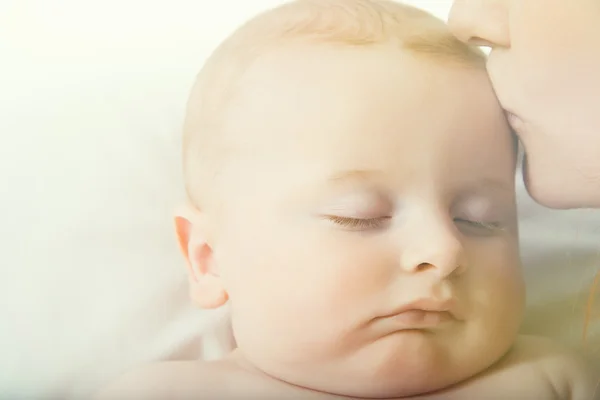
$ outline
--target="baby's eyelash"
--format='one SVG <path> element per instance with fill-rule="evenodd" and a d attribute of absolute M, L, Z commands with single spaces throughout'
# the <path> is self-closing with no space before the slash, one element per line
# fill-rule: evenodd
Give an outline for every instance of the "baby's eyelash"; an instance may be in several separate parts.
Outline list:
<path fill-rule="evenodd" d="M 332 215 L 325 215 L 323 218 L 345 228 L 356 230 L 363 230 L 376 229 L 380 228 L 392 218 L 390 217 L 364 218 L 366 219 L 344 217 Z M 484 229 L 490 231 L 496 231 L 505 229 L 497 222 L 488 222 L 463 219 L 455 219 L 455 222 L 467 225 L 477 229 Z"/>
<path fill-rule="evenodd" d="M 490 230 L 501 230 L 503 229 L 500 223 L 496 222 L 488 222 L 472 220 L 460 219 L 455 219 L 455 222 L 467 224 L 476 228 L 478 228 Z"/>
<path fill-rule="evenodd" d="M 384 223 L 391 219 L 391 217 L 383 217 L 364 219 L 343 217 L 337 216 L 328 215 L 323 217 L 324 218 L 338 225 L 351 229 L 376 229 L 381 227 Z"/>

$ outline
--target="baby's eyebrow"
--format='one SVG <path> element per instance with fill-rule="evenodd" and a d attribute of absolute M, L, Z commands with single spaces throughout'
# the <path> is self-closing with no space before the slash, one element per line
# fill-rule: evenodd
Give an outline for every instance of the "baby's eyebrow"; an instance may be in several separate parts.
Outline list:
<path fill-rule="evenodd" d="M 342 184 L 348 182 L 357 182 L 361 183 L 368 182 L 372 182 L 376 180 L 380 180 L 383 176 L 383 172 L 378 170 L 371 170 L 354 169 L 350 170 L 346 170 L 335 173 L 330 176 L 326 181 L 333 184 Z"/>
<path fill-rule="evenodd" d="M 325 182 L 329 186 L 338 187 L 348 185 L 372 185 L 383 180 L 384 175 L 383 171 L 366 169 L 352 169 L 348 170 L 340 171 L 329 176 Z"/>
<path fill-rule="evenodd" d="M 478 180 L 469 185 L 471 190 L 475 191 L 479 191 L 492 190 L 498 192 L 514 192 L 515 190 L 509 183 L 504 180 L 493 178 L 483 178 L 485 179 Z"/>
<path fill-rule="evenodd" d="M 326 183 L 332 186 L 342 186 L 352 184 L 372 185 L 384 182 L 385 174 L 383 171 L 374 169 L 351 169 L 337 172 L 331 175 L 327 178 Z M 508 180 L 492 177 L 484 177 L 486 178 L 475 179 L 463 183 L 462 187 L 468 192 L 478 193 L 485 192 L 494 192 L 499 194 L 504 193 L 514 193 L 515 189 Z"/>

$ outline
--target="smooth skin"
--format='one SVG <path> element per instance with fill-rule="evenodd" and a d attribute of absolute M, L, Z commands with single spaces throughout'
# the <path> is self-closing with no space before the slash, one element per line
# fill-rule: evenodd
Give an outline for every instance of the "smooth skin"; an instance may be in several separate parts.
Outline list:
<path fill-rule="evenodd" d="M 545 339 L 517 336 L 524 304 L 524 288 L 520 268 L 514 182 L 515 152 L 508 126 L 484 71 L 465 66 L 434 63 L 399 51 L 393 45 L 358 49 L 308 45 L 281 49 L 261 58 L 244 75 L 222 129 L 236 155 L 221 173 L 222 214 L 192 209 L 178 218 L 178 231 L 190 271 L 190 289 L 197 304 L 209 309 L 230 301 L 232 323 L 238 348 L 228 357 L 213 363 L 193 362 L 160 363 L 130 374 L 106 390 L 96 399 L 312 399 L 316 400 L 401 399 L 453 400 L 550 399 L 592 400 L 596 384 L 580 359 Z M 424 327 L 418 319 L 408 322 L 398 311 L 422 297 L 447 301 L 454 318 Z"/>
<path fill-rule="evenodd" d="M 492 49 L 488 64 L 488 71 L 496 93 L 525 149 L 524 178 L 529 193 L 539 203 L 550 208 L 600 208 L 600 0 L 455 0 L 449 18 L 449 25 L 454 34 L 464 42 L 488 46 Z"/>

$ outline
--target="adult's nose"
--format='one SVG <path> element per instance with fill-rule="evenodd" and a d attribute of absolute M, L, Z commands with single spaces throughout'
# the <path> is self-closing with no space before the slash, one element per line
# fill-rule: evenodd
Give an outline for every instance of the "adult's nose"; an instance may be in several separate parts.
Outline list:
<path fill-rule="evenodd" d="M 448 19 L 449 28 L 456 37 L 462 41 L 469 44 L 481 46 L 496 47 L 510 47 L 509 14 L 509 7 L 508 0 L 454 0 Z"/>

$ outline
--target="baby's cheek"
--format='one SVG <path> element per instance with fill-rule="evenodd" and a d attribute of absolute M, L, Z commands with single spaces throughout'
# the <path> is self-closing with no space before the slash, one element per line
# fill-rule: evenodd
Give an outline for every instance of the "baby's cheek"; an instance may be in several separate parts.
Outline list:
<path fill-rule="evenodd" d="M 393 279 L 393 267 L 385 256 L 385 252 L 375 246 L 371 246 L 366 238 L 360 243 L 355 243 L 352 237 L 322 234 L 305 241 L 305 247 L 302 252 L 291 249 L 282 253 L 281 262 L 286 264 L 278 279 L 286 284 L 279 288 L 279 296 L 287 309 L 296 311 L 305 324 L 318 324 L 324 339 L 328 337 L 333 339 L 372 315 L 373 306 Z"/>
<path fill-rule="evenodd" d="M 489 330 L 493 332 L 501 332 L 505 331 L 508 335 L 520 322 L 523 314 L 525 297 L 525 287 L 519 261 L 515 258 L 510 257 L 505 259 L 501 258 L 496 263 L 490 262 L 484 267 L 477 271 L 477 278 L 470 282 L 471 297 L 470 304 L 475 318 Z"/>
<path fill-rule="evenodd" d="M 370 238 L 361 238 L 343 237 L 327 240 L 318 246 L 317 254 L 321 255 L 313 262 L 318 263 L 319 276 L 322 281 L 323 298 L 328 298 L 332 304 L 336 304 L 340 307 L 347 306 L 353 303 L 365 303 L 380 295 L 383 291 L 394 279 L 398 275 L 397 259 L 389 255 L 389 251 Z"/>

